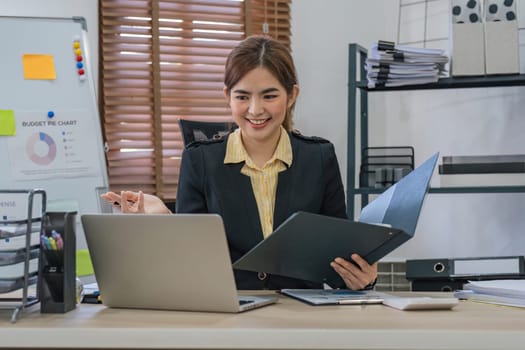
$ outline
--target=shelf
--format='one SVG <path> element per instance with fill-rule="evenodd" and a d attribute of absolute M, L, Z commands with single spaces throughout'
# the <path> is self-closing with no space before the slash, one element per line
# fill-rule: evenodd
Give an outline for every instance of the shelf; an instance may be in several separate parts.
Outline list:
<path fill-rule="evenodd" d="M 19 202 L 26 201 L 27 215 L 21 221 L 17 216 L 22 215 L 15 210 L 4 214 L 0 229 L 0 239 L 5 239 L 6 243 L 2 242 L 0 253 L 0 264 L 2 272 L 0 276 L 0 310 L 13 310 L 10 322 L 15 323 L 20 312 L 24 309 L 39 302 L 38 287 L 35 296 L 29 295 L 29 286 L 33 285 L 38 282 L 38 271 L 40 251 L 39 240 L 43 216 L 46 210 L 46 192 L 40 188 L 33 190 L 0 190 L 2 197 L 10 199 L 17 198 Z M 38 218 L 33 217 L 37 196 L 41 201 L 40 213 Z M 17 297 L 13 297 L 8 294 L 15 291 L 20 291 Z M 34 242 L 35 235 L 37 244 Z"/>
<path fill-rule="evenodd" d="M 356 153 L 369 146 L 368 141 L 368 93 L 384 91 L 399 91 L 449 89 L 502 87 L 525 86 L 525 74 L 503 75 L 468 77 L 451 77 L 443 78 L 435 83 L 394 87 L 368 88 L 366 77 L 365 65 L 367 56 L 367 49 L 357 44 L 350 44 L 348 62 L 348 86 L 347 161 L 346 187 L 347 195 L 347 213 L 349 218 L 354 218 L 355 203 L 352 199 L 356 196 L 361 196 L 361 208 L 368 204 L 369 195 L 382 193 L 385 189 L 367 188 L 356 188 L 356 173 L 359 168 L 356 164 Z M 429 193 L 442 194 L 503 193 L 525 193 L 525 186 L 521 185 L 513 186 L 462 186 L 429 188 Z"/>
<path fill-rule="evenodd" d="M 424 90 L 470 88 L 503 87 L 516 86 L 525 86 L 525 74 L 518 74 L 516 75 L 484 76 L 480 77 L 463 77 L 455 78 L 451 77 L 445 78 L 441 78 L 438 82 L 426 84 L 410 85 L 395 87 L 368 88 L 367 81 L 360 81 L 356 82 L 356 87 L 370 92 L 381 91 Z"/>
<path fill-rule="evenodd" d="M 463 187 L 457 186 L 452 187 L 432 187 L 429 189 L 429 193 L 442 194 L 453 194 L 462 193 L 466 194 L 468 193 L 472 194 L 477 193 L 525 193 L 525 186 L 467 186 Z M 355 194 L 380 194 L 387 189 L 367 188 L 355 188 L 354 191 Z"/>

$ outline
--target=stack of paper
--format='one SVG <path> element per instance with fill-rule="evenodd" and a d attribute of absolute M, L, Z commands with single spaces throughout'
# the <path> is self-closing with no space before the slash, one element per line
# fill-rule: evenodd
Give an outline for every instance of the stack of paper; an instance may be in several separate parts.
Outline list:
<path fill-rule="evenodd" d="M 370 88 L 379 87 L 389 87 L 437 82 L 440 77 L 444 76 L 446 71 L 445 66 L 448 62 L 448 57 L 443 50 L 438 49 L 416 48 L 396 45 L 392 42 L 382 41 L 378 41 L 378 44 L 373 44 L 370 49 L 365 68 L 367 72 L 368 85 Z"/>
<path fill-rule="evenodd" d="M 464 290 L 455 291 L 455 296 L 460 299 L 466 299 L 474 301 L 519 307 L 525 307 L 525 280 L 521 279 L 514 280 L 497 280 L 471 281 L 463 286 Z"/>

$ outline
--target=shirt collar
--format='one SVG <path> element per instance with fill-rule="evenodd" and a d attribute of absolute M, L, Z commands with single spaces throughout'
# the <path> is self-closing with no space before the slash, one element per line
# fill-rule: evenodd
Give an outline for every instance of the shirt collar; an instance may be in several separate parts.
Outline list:
<path fill-rule="evenodd" d="M 245 162 L 251 164 L 252 162 L 242 142 L 240 130 L 238 127 L 228 138 L 227 147 L 224 162 L 224 164 Z M 290 138 L 285 129 L 281 126 L 280 128 L 281 132 L 280 138 L 274 154 L 268 163 L 270 163 L 277 159 L 283 162 L 289 167 L 291 166 L 293 158 Z"/>

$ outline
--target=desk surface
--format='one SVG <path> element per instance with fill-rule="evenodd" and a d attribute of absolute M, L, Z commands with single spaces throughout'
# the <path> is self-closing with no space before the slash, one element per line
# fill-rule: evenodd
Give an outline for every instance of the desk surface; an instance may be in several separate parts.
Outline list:
<path fill-rule="evenodd" d="M 42 347 L 55 348 L 155 348 L 190 349 L 402 349 L 525 349 L 525 309 L 500 306 L 463 301 L 454 310 L 430 311 L 401 311 L 381 305 L 353 306 L 311 306 L 280 295 L 278 304 L 238 314 L 113 309 L 98 305 L 83 304 L 67 314 L 40 314 L 38 304 L 23 311 L 16 324 L 10 324 L 10 311 L 0 310 L 0 347 L 13 348 L 17 347 L 34 348 Z"/>

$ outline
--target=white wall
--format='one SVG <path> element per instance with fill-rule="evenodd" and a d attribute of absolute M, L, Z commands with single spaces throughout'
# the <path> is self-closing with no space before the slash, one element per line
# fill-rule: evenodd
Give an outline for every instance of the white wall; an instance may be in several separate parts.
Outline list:
<path fill-rule="evenodd" d="M 440 155 L 525 154 L 525 119 L 521 112 L 525 107 L 525 87 L 508 88 L 444 90 L 378 93 L 369 94 L 369 145 L 377 146 L 414 145 L 416 152 L 416 166 L 435 152 L 440 151 Z M 306 1 L 294 0 L 292 6 L 292 45 L 302 91 L 296 109 L 295 126 L 306 134 L 322 136 L 334 142 L 343 174 L 346 180 L 346 159 L 348 44 L 354 42 L 366 47 L 378 39 L 397 40 L 398 1 L 386 0 L 342 0 Z M 389 255 L 388 260 L 411 258 L 506 255 L 525 255 L 525 193 L 511 194 L 470 194 L 466 195 L 434 194 L 428 196 L 417 228 L 416 237 Z M 427 39 L 448 37 L 448 0 L 430 1 Z M 423 39 L 424 7 L 407 7 L 402 14 L 401 35 L 406 41 Z M 470 185 L 475 180 L 482 184 L 500 185 L 503 177 L 493 177 L 441 176 L 436 172 L 431 185 Z M 525 184 L 525 175 L 503 176 L 504 184 Z M 518 7 L 521 28 L 525 26 L 525 9 Z M 448 47 L 448 40 L 429 43 L 429 47 Z"/>
<path fill-rule="evenodd" d="M 292 4 L 292 49 L 298 72 L 301 91 L 294 115 L 295 127 L 305 134 L 321 136 L 332 141 L 335 145 L 344 180 L 346 177 L 347 104 L 348 63 L 348 43 L 358 43 L 365 47 L 378 38 L 395 41 L 395 32 L 388 30 L 396 25 L 397 9 L 397 1 L 387 0 L 342 0 L 308 1 L 294 0 Z M 393 17 L 385 16 L 393 13 Z"/>
<path fill-rule="evenodd" d="M 51 17 L 70 17 L 77 16 L 84 17 L 87 23 L 89 46 L 89 50 L 88 54 L 91 60 L 91 67 L 96 88 L 98 88 L 98 0 L 5 0 L 0 0 L 0 16 L 28 16 Z"/>

